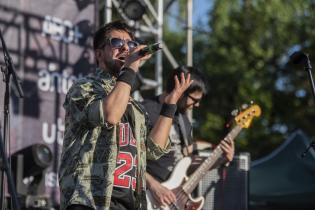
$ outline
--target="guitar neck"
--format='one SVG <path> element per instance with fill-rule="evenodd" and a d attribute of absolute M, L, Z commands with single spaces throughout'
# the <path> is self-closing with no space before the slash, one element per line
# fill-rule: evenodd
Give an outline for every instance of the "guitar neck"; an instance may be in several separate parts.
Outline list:
<path fill-rule="evenodd" d="M 195 188 L 199 182 L 210 168 L 216 163 L 218 159 L 222 156 L 223 152 L 220 146 L 217 146 L 210 155 L 198 168 L 189 178 L 187 182 L 183 184 L 183 189 L 185 192 L 190 194 Z M 237 135 L 238 135 L 242 128 L 238 125 L 237 125 L 230 131 L 226 137 L 227 139 L 231 139 L 234 140 Z"/>

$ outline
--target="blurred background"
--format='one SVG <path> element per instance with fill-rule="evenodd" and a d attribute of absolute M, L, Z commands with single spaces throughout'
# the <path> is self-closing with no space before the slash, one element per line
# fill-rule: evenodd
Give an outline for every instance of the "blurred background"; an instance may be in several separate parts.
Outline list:
<path fill-rule="evenodd" d="M 217 143 L 224 137 L 233 126 L 233 110 L 241 110 L 242 104 L 248 104 L 252 101 L 263 109 L 261 116 L 254 119 L 250 127 L 243 130 L 236 139 L 237 158 L 245 157 L 245 166 L 238 166 L 241 162 L 236 159 L 234 169 L 231 169 L 231 181 L 223 181 L 219 171 L 215 175 L 219 185 L 233 187 L 217 194 L 218 186 L 211 189 L 212 195 L 203 195 L 212 200 L 203 209 L 258 209 L 272 210 L 293 209 L 315 209 L 315 159 L 315 154 L 312 148 L 302 155 L 315 138 L 315 103 L 308 72 L 302 62 L 293 62 L 291 55 L 296 52 L 307 54 L 312 64 L 315 59 L 315 0 L 307 0 L 159 0 L 0 0 L 0 28 L 22 86 L 25 95 L 23 99 L 19 99 L 15 85 L 10 84 L 10 139 L 5 142 L 8 153 L 12 156 L 15 169 L 15 180 L 25 209 L 46 209 L 58 207 L 59 197 L 57 177 L 57 170 L 64 128 L 64 111 L 62 107 L 65 94 L 74 81 L 92 71 L 95 66 L 92 48 L 92 35 L 97 27 L 112 20 L 123 19 L 136 30 L 138 41 L 146 44 L 157 42 L 163 43 L 163 49 L 155 54 L 142 68 L 138 90 L 135 94 L 139 100 L 162 92 L 164 80 L 174 68 L 180 65 L 192 65 L 198 67 L 206 76 L 209 91 L 202 101 L 200 108 L 193 113 L 194 135 L 197 139 Z M 30 167 L 23 159 L 23 155 L 44 161 L 39 163 L 42 169 L 33 174 L 24 171 L 25 176 L 17 173 L 19 168 Z M 0 104 L 3 111 L 4 102 L 5 83 L 0 81 Z M 3 55 L 3 46 L 0 44 L 0 65 L 5 66 Z M 3 137 L 4 112 L 0 112 L 1 132 Z M 239 199 L 233 200 L 233 195 L 241 195 Z M 221 204 L 230 202 L 234 205 Z M 203 182 L 201 188 L 208 184 Z"/>

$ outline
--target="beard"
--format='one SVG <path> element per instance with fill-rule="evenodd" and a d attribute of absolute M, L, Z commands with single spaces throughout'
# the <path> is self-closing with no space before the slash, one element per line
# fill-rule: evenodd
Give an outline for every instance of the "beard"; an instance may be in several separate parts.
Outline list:
<path fill-rule="evenodd" d="M 109 73 L 116 77 L 118 77 L 119 74 L 122 66 L 123 66 L 124 62 L 121 61 L 117 59 L 112 59 L 110 60 L 105 60 L 105 65 L 107 68 Z"/>

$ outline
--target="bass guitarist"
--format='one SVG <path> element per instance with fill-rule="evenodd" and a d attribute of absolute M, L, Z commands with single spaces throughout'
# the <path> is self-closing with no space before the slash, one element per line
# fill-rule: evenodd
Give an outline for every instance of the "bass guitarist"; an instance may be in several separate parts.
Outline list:
<path fill-rule="evenodd" d="M 154 124 L 158 117 L 165 97 L 174 87 L 173 79 L 175 75 L 180 75 L 182 72 L 186 74 L 190 73 L 193 82 L 185 92 L 181 98 L 177 103 L 177 110 L 169 136 L 171 144 L 171 151 L 160 158 L 160 159 L 152 161 L 148 161 L 146 177 L 148 188 L 157 203 L 162 206 L 167 206 L 176 201 L 176 195 L 171 190 L 164 187 L 161 183 L 166 181 L 168 179 L 177 163 L 185 156 L 194 154 L 199 150 L 209 148 L 213 145 L 207 142 L 193 142 L 192 133 L 192 126 L 187 116 L 188 111 L 198 107 L 203 96 L 206 94 L 207 90 L 204 78 L 198 68 L 182 66 L 174 70 L 170 77 L 168 79 L 166 85 L 166 91 L 160 95 L 152 99 L 147 99 L 142 102 L 149 115 L 150 121 Z M 234 152 L 234 140 L 228 139 L 220 143 L 220 146 L 224 153 L 224 157 L 217 165 L 224 162 L 227 163 L 233 160 Z"/>

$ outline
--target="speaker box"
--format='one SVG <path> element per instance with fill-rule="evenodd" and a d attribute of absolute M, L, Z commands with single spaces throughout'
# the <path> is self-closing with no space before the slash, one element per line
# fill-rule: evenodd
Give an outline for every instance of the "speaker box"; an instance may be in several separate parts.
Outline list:
<path fill-rule="evenodd" d="M 250 153 L 241 153 L 235 156 L 233 160 L 228 167 L 222 167 L 218 168 L 208 171 L 199 184 L 196 194 L 205 198 L 205 202 L 202 210 L 247 210 L 248 208 L 249 179 L 250 157 Z M 210 152 L 200 155 L 203 156 L 209 156 Z"/>

